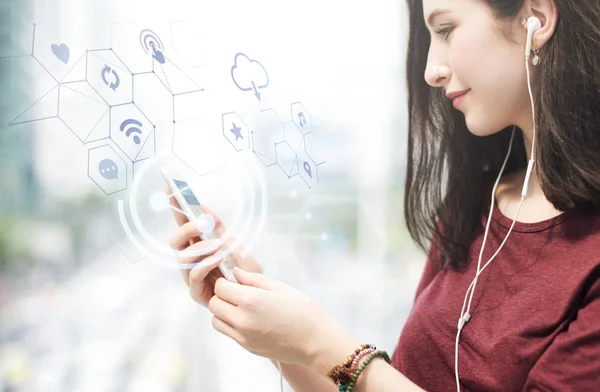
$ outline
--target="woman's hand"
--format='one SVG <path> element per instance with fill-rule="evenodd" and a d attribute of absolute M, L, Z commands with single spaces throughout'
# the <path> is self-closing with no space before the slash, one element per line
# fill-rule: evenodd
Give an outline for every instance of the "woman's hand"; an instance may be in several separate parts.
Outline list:
<path fill-rule="evenodd" d="M 269 278 L 261 274 L 246 272 L 235 268 L 234 272 L 239 284 L 233 283 L 221 278 L 215 284 L 215 296 L 211 298 L 207 308 L 213 313 L 213 325 L 216 330 L 230 337 L 251 353 L 285 363 L 297 364 L 315 368 L 324 375 L 330 367 L 343 362 L 360 344 L 318 304 L 307 296 L 286 284 Z"/>
<path fill-rule="evenodd" d="M 182 268 L 181 272 L 190 289 L 190 295 L 196 301 L 207 308 L 209 300 L 214 296 L 215 282 L 224 275 L 217 268 L 223 259 L 219 251 L 221 244 L 219 240 L 202 241 L 199 237 L 200 233 L 196 224 L 192 222 L 184 215 L 174 210 L 173 214 L 179 227 L 170 238 L 170 244 L 173 249 L 179 251 L 178 262 L 182 264 L 200 263 L 192 268 Z M 246 270 L 256 272 L 262 272 L 262 266 L 251 256 L 240 257 L 241 250 L 239 246 L 229 255 L 234 259 L 235 264 Z M 202 209 L 205 213 L 212 215 L 215 220 L 215 231 L 218 237 L 223 237 L 227 231 L 226 227 L 218 217 L 203 205 Z M 236 241 L 236 237 L 228 233 L 225 245 L 231 245 Z M 182 210 L 174 197 L 169 197 L 171 205 L 178 210 Z M 201 256 L 189 256 L 192 251 Z M 167 188 L 166 194 L 171 196 L 171 191 Z"/>

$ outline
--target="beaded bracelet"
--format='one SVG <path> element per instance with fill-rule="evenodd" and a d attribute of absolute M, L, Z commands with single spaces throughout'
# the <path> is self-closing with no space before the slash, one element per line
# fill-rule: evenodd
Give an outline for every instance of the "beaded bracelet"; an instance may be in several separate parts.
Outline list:
<path fill-rule="evenodd" d="M 375 345 L 368 344 L 364 344 L 359 347 L 355 349 L 354 353 L 348 356 L 347 359 L 343 364 L 334 366 L 327 374 L 327 375 L 336 385 L 347 384 L 351 381 L 353 374 L 352 370 L 350 367 L 353 361 L 359 353 L 367 349 L 376 349 Z"/>
<path fill-rule="evenodd" d="M 355 372 L 351 382 L 347 386 L 343 391 L 340 386 L 340 391 L 347 392 L 352 392 L 355 385 L 359 377 L 363 371 L 369 364 L 373 359 L 377 357 L 381 357 L 388 363 L 392 362 L 391 361 L 386 351 L 381 350 L 377 350 L 369 354 L 364 361 Z"/>
<path fill-rule="evenodd" d="M 352 392 L 353 389 L 360 375 L 366 366 L 376 357 L 382 357 L 386 362 L 390 363 L 391 361 L 386 351 L 378 350 L 372 350 L 367 356 L 367 358 L 356 371 L 354 375 L 352 376 L 352 380 L 348 383 L 341 383 L 339 387 L 339 392 Z"/>
<path fill-rule="evenodd" d="M 363 350 L 356 356 L 354 358 L 350 367 L 352 370 L 356 370 L 359 361 L 367 355 L 375 351 L 377 351 L 373 348 L 370 348 Z"/>

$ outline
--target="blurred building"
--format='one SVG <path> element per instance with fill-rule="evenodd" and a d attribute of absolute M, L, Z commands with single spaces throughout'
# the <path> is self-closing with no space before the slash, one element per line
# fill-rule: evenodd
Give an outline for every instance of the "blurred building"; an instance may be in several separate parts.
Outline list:
<path fill-rule="evenodd" d="M 0 125 L 0 216 L 32 210 L 37 199 L 37 194 L 34 164 L 34 140 L 33 125 L 27 124 L 16 127 L 10 127 L 9 123 L 19 109 L 22 110 L 25 104 L 31 100 L 27 86 L 32 81 L 14 76 L 23 74 L 19 69 L 19 61 L 11 61 L 11 59 L 0 59 Z M 0 4 L 0 57 L 17 56 L 23 53 L 20 41 L 21 18 L 28 14 L 29 3 L 16 0 L 2 0 Z"/>

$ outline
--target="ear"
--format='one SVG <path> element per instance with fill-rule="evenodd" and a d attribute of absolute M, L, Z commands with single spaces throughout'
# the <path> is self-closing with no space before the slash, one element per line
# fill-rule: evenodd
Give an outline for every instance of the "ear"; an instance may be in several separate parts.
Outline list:
<path fill-rule="evenodd" d="M 530 16 L 535 16 L 541 20 L 541 28 L 534 32 L 533 41 L 540 48 L 547 44 L 547 43 L 554 34 L 558 20 L 559 15 L 555 0 L 528 0 L 525 5 L 529 12 L 525 12 L 525 15 Z"/>

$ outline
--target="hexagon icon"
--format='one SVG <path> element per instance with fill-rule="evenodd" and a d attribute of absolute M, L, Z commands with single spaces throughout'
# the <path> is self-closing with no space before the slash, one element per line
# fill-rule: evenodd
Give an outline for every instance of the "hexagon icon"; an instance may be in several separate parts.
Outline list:
<path fill-rule="evenodd" d="M 291 146 L 285 141 L 276 144 L 276 148 L 277 164 L 281 168 L 288 178 L 298 174 L 298 157 Z"/>
<path fill-rule="evenodd" d="M 123 62 L 119 58 L 111 48 L 107 50 L 90 50 L 86 52 L 87 60 L 86 78 L 88 82 L 104 99 L 110 106 L 132 103 L 133 97 L 133 76 L 131 72 Z"/>
<path fill-rule="evenodd" d="M 325 162 L 316 163 L 312 158 L 306 151 L 306 144 L 304 140 L 302 145 L 297 154 L 298 156 L 298 166 L 299 174 L 309 187 L 310 188 L 314 187 L 319 181 L 319 166 Z"/>
<path fill-rule="evenodd" d="M 109 115 L 110 108 L 106 103 L 86 81 L 72 82 L 65 83 L 60 86 L 60 98 L 58 112 L 58 116 L 73 133 L 84 143 L 105 139 L 109 137 Z"/>
<path fill-rule="evenodd" d="M 34 24 L 34 44 L 32 50 L 32 54 L 56 80 L 58 82 L 64 82 L 81 80 L 85 80 L 85 48 L 83 45 L 84 40 L 73 37 L 67 34 L 68 29 L 59 28 L 53 23 Z"/>
<path fill-rule="evenodd" d="M 222 114 L 222 124 L 223 134 L 225 137 L 238 152 L 246 149 L 250 147 L 250 133 L 248 127 L 238 114 L 234 112 Z"/>
<path fill-rule="evenodd" d="M 311 117 L 309 113 L 300 102 L 296 102 L 291 104 L 291 109 L 292 121 L 296 124 L 303 134 L 308 134 L 312 132 Z"/>
<path fill-rule="evenodd" d="M 154 47 L 162 52 L 162 40 L 159 36 L 152 33 L 147 26 L 133 22 L 112 22 L 110 27 L 111 33 L 111 47 L 123 63 L 127 64 L 129 70 L 135 74 L 152 71 L 154 59 L 151 54 L 152 50 L 150 46 L 150 42 L 154 43 Z M 150 41 L 146 39 L 147 35 L 156 37 Z"/>
<path fill-rule="evenodd" d="M 127 164 L 116 152 L 109 144 L 92 148 L 88 150 L 88 177 L 102 190 L 108 195 L 125 190 L 128 184 L 127 175 Z"/>
<path fill-rule="evenodd" d="M 224 167 L 227 161 L 225 152 L 226 144 L 221 132 L 222 127 L 218 117 L 204 117 L 174 124 L 173 139 L 173 154 L 186 164 L 199 175 L 203 176 Z"/>
<path fill-rule="evenodd" d="M 275 144 L 285 140 L 284 131 L 284 123 L 272 109 L 262 110 L 253 120 L 252 128 L 252 145 L 253 151 L 265 166 L 274 165 L 277 161 Z"/>
<path fill-rule="evenodd" d="M 111 108 L 110 137 L 132 162 L 135 162 L 155 155 L 155 126 L 139 109 L 135 104 L 128 104 Z"/>

